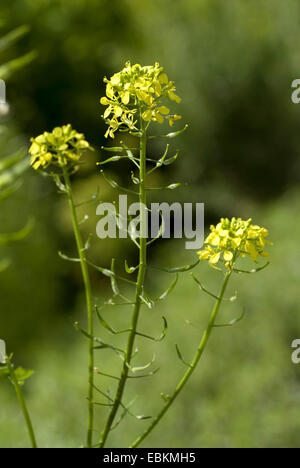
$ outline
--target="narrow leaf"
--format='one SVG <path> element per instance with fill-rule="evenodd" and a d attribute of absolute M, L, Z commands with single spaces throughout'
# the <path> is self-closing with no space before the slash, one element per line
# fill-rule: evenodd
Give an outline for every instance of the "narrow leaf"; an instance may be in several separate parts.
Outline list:
<path fill-rule="evenodd" d="M 80 259 L 78 258 L 73 258 L 68 256 L 64 254 L 60 251 L 58 251 L 58 253 L 59 257 L 60 257 L 64 260 L 72 262 L 80 262 Z"/>
<path fill-rule="evenodd" d="M 186 272 L 191 270 L 197 266 L 200 262 L 200 260 L 198 260 L 194 263 L 189 265 L 181 266 L 183 267 L 165 268 L 153 267 L 153 266 L 150 268 L 170 273 L 175 273 Z"/>
<path fill-rule="evenodd" d="M 154 355 L 152 360 L 144 366 L 137 367 L 133 367 L 132 369 L 132 367 L 128 365 L 128 366 L 132 373 L 134 373 L 142 371 L 148 368 L 154 363 L 155 359 L 155 355 Z"/>
<path fill-rule="evenodd" d="M 110 333 L 115 334 L 117 333 L 103 318 L 100 314 L 99 310 L 97 306 L 95 306 L 96 313 L 100 322 L 102 326 L 110 332 Z"/>
<path fill-rule="evenodd" d="M 36 52 L 32 51 L 16 59 L 14 59 L 0 66 L 0 79 L 6 79 L 14 72 L 26 65 L 27 65 L 33 61 L 37 56 Z"/>
<path fill-rule="evenodd" d="M 160 138 L 174 138 L 179 135 L 186 131 L 187 127 L 188 129 L 188 124 L 186 124 L 184 128 L 176 132 L 172 132 L 165 135 L 151 136 L 149 136 L 149 139 Z"/>
<path fill-rule="evenodd" d="M 19 383 L 23 383 L 24 381 L 25 380 L 29 378 L 33 375 L 34 371 L 32 370 L 27 370 L 21 367 L 18 367 L 14 372 L 17 379 Z"/>
<path fill-rule="evenodd" d="M 14 43 L 23 36 L 29 31 L 29 27 L 27 25 L 23 25 L 19 27 L 18 27 L 11 31 L 1 38 L 0 39 L 0 50 L 1 52 L 8 48 L 8 47 Z"/>
<path fill-rule="evenodd" d="M 157 300 L 160 301 L 165 299 L 174 289 L 178 281 L 179 276 L 177 272 L 175 279 L 166 291 L 165 291 L 159 296 Z"/>
<path fill-rule="evenodd" d="M 129 267 L 126 259 L 125 262 L 125 269 L 126 273 L 131 274 L 139 268 L 139 265 L 138 265 L 135 267 Z"/>
<path fill-rule="evenodd" d="M 177 343 L 175 346 L 176 348 L 177 354 L 180 360 L 187 366 L 191 368 L 192 366 L 184 360 L 184 359 L 179 349 Z"/>

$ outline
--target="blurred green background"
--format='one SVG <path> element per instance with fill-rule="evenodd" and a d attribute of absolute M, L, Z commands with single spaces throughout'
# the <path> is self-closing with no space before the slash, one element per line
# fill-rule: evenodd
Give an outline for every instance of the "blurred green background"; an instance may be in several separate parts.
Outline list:
<path fill-rule="evenodd" d="M 271 266 L 257 275 L 236 276 L 230 287 L 232 291 L 238 290 L 238 301 L 222 308 L 222 320 L 233 318 L 246 308 L 245 319 L 233 328 L 216 330 L 197 372 L 170 412 L 143 446 L 152 447 L 299 447 L 300 425 L 300 367 L 291 362 L 291 342 L 300 336 L 299 280 L 300 196 L 300 107 L 291 103 L 291 82 L 299 76 L 300 4 L 295 0 L 236 0 L 229 2 L 222 0 L 122 0 L 1 0 L 0 21 L 3 34 L 20 25 L 27 24 L 31 31 L 1 56 L 1 61 L 35 50 L 38 55 L 35 60 L 6 80 L 10 114 L 4 119 L 8 129 L 1 141 L 1 155 L 28 144 L 29 137 L 69 122 L 86 136 L 97 151 L 88 157 L 74 184 L 76 199 L 85 200 L 99 189 L 101 200 L 117 199 L 118 194 L 111 189 L 95 168 L 95 161 L 105 157 L 100 150 L 105 141 L 99 99 L 104 93 L 103 78 L 121 69 L 127 59 L 147 65 L 159 61 L 165 68 L 183 100 L 176 110 L 189 125 L 189 130 L 173 142 L 173 150 L 180 148 L 181 156 L 177 163 L 157 174 L 152 184 L 187 182 L 188 187 L 155 195 L 159 201 L 206 202 L 206 227 L 221 216 L 241 216 L 269 228 L 274 245 L 271 250 Z M 16 362 L 36 370 L 24 388 L 40 445 L 47 447 L 79 446 L 84 442 L 86 422 L 86 341 L 72 326 L 76 319 L 85 327 L 84 300 L 82 293 L 80 271 L 75 264 L 63 262 L 57 255 L 58 249 L 74 256 L 75 248 L 66 201 L 49 181 L 28 170 L 19 191 L 1 207 L 1 233 L 20 229 L 30 216 L 36 219 L 34 230 L 27 239 L 0 251 L 12 259 L 12 265 L 0 278 L 1 315 L 0 336 L 15 353 Z M 161 404 L 160 393 L 172 391 L 184 368 L 176 356 L 175 342 L 188 361 L 192 356 L 210 312 L 211 300 L 197 289 L 189 274 L 182 274 L 173 296 L 153 310 L 143 309 L 140 328 L 152 334 L 160 332 L 161 316 L 165 315 L 170 326 L 164 343 L 154 344 L 138 340 L 137 366 L 144 364 L 155 355 L 160 372 L 148 379 L 130 381 L 126 401 L 136 396 L 134 411 L 138 414 L 155 414 Z M 28 439 L 12 388 L 8 382 L 1 381 L 0 447 L 28 447 Z M 121 272 L 126 258 L 131 265 L 136 264 L 136 252 L 128 241 L 100 241 L 94 234 L 90 255 L 99 265 L 109 266 L 111 257 L 115 256 Z M 158 242 L 150 251 L 150 264 L 158 266 L 174 266 L 194 262 L 196 253 L 184 250 L 184 240 Z M 127 446 L 148 423 L 127 417 L 108 439 L 111 447 Z M 149 269 L 147 280 L 148 290 L 156 297 L 172 280 L 171 276 Z M 218 289 L 221 277 L 204 263 L 194 272 L 212 290 Z M 97 366 L 104 371 L 117 372 L 121 362 L 107 350 L 97 354 Z M 110 284 L 102 277 L 93 273 L 94 290 L 99 304 L 110 297 Z M 128 323 L 130 310 L 107 308 L 104 316 L 117 327 Z M 87 237 L 96 227 L 95 204 L 81 211 L 90 218 L 82 227 Z M 129 184 L 127 165 L 113 165 L 108 173 Z M 148 152 L 158 157 L 164 148 L 155 139 Z M 103 377 L 96 382 L 101 388 L 114 390 L 114 383 Z M 96 429 L 101 429 L 106 411 L 97 408 Z M 100 327 L 98 333 L 106 340 L 112 338 Z"/>

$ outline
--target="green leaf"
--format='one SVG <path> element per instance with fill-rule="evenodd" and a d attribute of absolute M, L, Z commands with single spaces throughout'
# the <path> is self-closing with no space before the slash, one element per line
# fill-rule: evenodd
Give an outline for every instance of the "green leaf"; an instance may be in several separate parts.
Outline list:
<path fill-rule="evenodd" d="M 0 262 L 0 273 L 2 273 L 4 271 L 10 266 L 11 262 L 9 259 L 5 259 L 1 261 Z M 0 351 L 0 356 L 1 354 L 1 349 Z M 1 359 L 0 361 L 1 363 Z"/>
<path fill-rule="evenodd" d="M 16 180 L 30 167 L 29 157 L 24 159 L 19 161 L 20 162 L 15 163 L 7 170 L 1 172 L 0 175 L 0 190 L 3 190 L 8 188 L 13 184 L 17 181 Z"/>
<path fill-rule="evenodd" d="M 13 73 L 24 66 L 28 65 L 30 63 L 37 57 L 37 53 L 33 51 L 32 51 L 18 58 L 12 60 L 0 66 L 0 79 L 6 79 Z"/>
<path fill-rule="evenodd" d="M 118 356 L 123 358 L 125 355 L 125 351 L 120 348 L 117 347 L 107 343 L 102 342 L 100 339 L 96 339 L 97 343 L 100 343 L 96 346 L 94 346 L 95 351 L 96 350 L 109 349 L 113 351 L 118 354 Z"/>
<path fill-rule="evenodd" d="M 20 162 L 25 156 L 26 152 L 23 148 L 19 150 L 11 155 L 0 160 L 0 172 L 1 172 L 8 169 L 13 166 L 17 163 Z"/>
<path fill-rule="evenodd" d="M 151 136 L 149 136 L 150 139 L 159 138 L 174 138 L 179 135 L 186 131 L 187 127 L 188 129 L 188 124 L 186 124 L 184 128 L 176 132 L 172 132 L 165 135 Z"/>
<path fill-rule="evenodd" d="M 194 263 L 189 265 L 181 266 L 183 267 L 165 268 L 151 267 L 151 268 L 169 273 L 173 273 L 186 272 L 191 270 L 197 266 L 200 262 L 200 260 L 198 260 Z"/>
<path fill-rule="evenodd" d="M 100 272 L 105 276 L 106 276 L 110 278 L 114 276 L 115 276 L 114 272 L 106 268 L 101 267 L 96 265 L 91 262 L 88 261 L 87 263 L 96 270 Z"/>
<path fill-rule="evenodd" d="M 164 323 L 163 329 L 161 335 L 156 341 L 162 341 L 165 337 L 167 332 L 168 326 L 168 324 L 166 319 L 163 315 L 162 320 L 163 318 L 163 325 Z"/>
<path fill-rule="evenodd" d="M 126 283 L 136 285 L 136 283 L 120 276 L 115 274 L 114 272 L 108 269 L 104 268 L 101 267 L 89 261 L 87 261 L 88 265 L 89 265 L 97 271 L 101 272 L 104 276 L 106 276 L 110 278 L 114 276 L 116 278 Z"/>
<path fill-rule="evenodd" d="M 177 344 L 175 345 L 178 357 L 186 366 L 191 368 L 192 366 L 184 360 L 184 359 L 179 349 Z"/>
<path fill-rule="evenodd" d="M 157 301 L 160 301 L 165 299 L 174 289 L 177 283 L 179 276 L 177 272 L 175 280 L 172 283 L 167 290 L 162 293 L 157 299 Z"/>
<path fill-rule="evenodd" d="M 235 269 L 234 267 L 233 271 L 236 273 L 238 273 L 253 274 L 262 271 L 264 269 L 269 266 L 270 262 L 268 262 L 262 266 L 255 269 L 247 270 Z"/>
<path fill-rule="evenodd" d="M 111 262 L 111 270 L 114 274 L 111 277 L 111 285 L 114 296 L 118 296 L 120 295 L 120 291 L 117 283 L 115 271 L 115 259 L 113 258 Z"/>
<path fill-rule="evenodd" d="M 102 145 L 101 150 L 102 150 L 110 152 L 123 152 L 124 150 L 124 148 L 122 147 L 103 147 Z"/>
<path fill-rule="evenodd" d="M 177 188 L 182 186 L 186 186 L 188 184 L 184 183 L 174 183 L 167 186 L 155 187 L 150 187 L 145 190 L 151 191 L 154 190 L 173 190 Z"/>
<path fill-rule="evenodd" d="M 226 323 L 214 324 L 214 327 L 229 327 L 233 326 L 239 322 L 244 318 L 245 314 L 245 309 L 244 309 L 240 316 L 234 319 L 229 322 Z"/>
<path fill-rule="evenodd" d="M 135 415 L 136 419 L 141 420 L 145 420 L 152 419 L 152 416 L 137 415 L 136 417 Z"/>
<path fill-rule="evenodd" d="M 23 25 L 11 31 L 0 39 L 0 50 L 1 52 L 8 48 L 11 45 L 21 38 L 23 36 L 28 33 L 30 29 L 27 25 Z"/>
<path fill-rule="evenodd" d="M 29 378 L 33 375 L 34 371 L 32 370 L 28 370 L 21 367 L 18 367 L 14 372 L 17 379 L 19 383 L 23 383 L 24 381 L 25 380 Z"/>
<path fill-rule="evenodd" d="M 151 361 L 145 365 L 143 366 L 136 367 L 132 367 L 128 365 L 128 366 L 132 373 L 134 373 L 142 371 L 147 369 L 148 368 L 154 363 L 155 359 L 155 355 L 154 355 Z"/>
<path fill-rule="evenodd" d="M 157 169 L 164 165 L 167 166 L 171 164 L 177 160 L 179 153 L 178 151 L 174 156 L 173 156 L 167 159 L 166 158 L 169 148 L 169 144 L 167 144 L 166 149 L 164 154 L 156 163 L 155 167 L 148 171 L 148 174 L 150 174 L 156 170 Z M 151 160 L 149 161 L 153 162 L 153 160 Z M 155 160 L 154 161 L 155 163 Z"/>
<path fill-rule="evenodd" d="M 122 192 L 123 192 L 138 196 L 138 192 L 128 189 L 119 185 L 117 182 L 106 175 L 102 169 L 100 172 L 103 176 L 106 181 L 112 188 L 120 190 Z"/>
<path fill-rule="evenodd" d="M 130 376 L 129 374 L 128 378 L 131 379 L 137 379 L 149 377 L 155 375 L 158 371 L 159 373 L 160 368 L 157 368 L 152 371 L 145 374 L 133 376 Z"/>
<path fill-rule="evenodd" d="M 139 185 L 140 183 L 140 182 L 139 178 L 135 177 L 134 173 L 135 172 L 131 171 L 131 178 L 132 182 L 136 185 Z"/>
<path fill-rule="evenodd" d="M 144 294 L 146 293 L 144 292 L 139 296 L 142 302 L 150 309 L 151 309 L 155 306 L 155 302 Z"/>
<path fill-rule="evenodd" d="M 138 265 L 135 267 L 129 267 L 128 262 L 127 264 L 127 260 L 125 260 L 125 269 L 126 273 L 131 274 L 139 268 L 139 265 Z"/>
<path fill-rule="evenodd" d="M 169 144 L 167 144 L 166 147 L 165 151 L 163 155 L 156 163 L 155 167 L 148 171 L 148 174 L 150 174 L 158 168 L 160 168 L 164 163 L 164 162 L 169 150 Z"/>
<path fill-rule="evenodd" d="M 172 163 L 176 161 L 179 155 L 179 152 L 177 152 L 174 156 L 165 160 L 164 163 L 165 166 L 171 165 Z"/>
<path fill-rule="evenodd" d="M 78 258 L 72 258 L 64 254 L 60 251 L 58 251 L 58 253 L 59 257 L 63 259 L 64 260 L 72 262 L 80 262 L 80 259 Z"/>
<path fill-rule="evenodd" d="M 2 202 L 9 197 L 19 189 L 22 184 L 22 182 L 18 181 L 15 183 L 14 183 L 7 188 L 3 190 L 0 191 L 0 203 Z"/>
<path fill-rule="evenodd" d="M 174 183 L 172 184 L 168 185 L 170 186 L 165 187 L 170 190 L 173 190 L 181 186 L 186 185 L 187 184 L 179 183 Z"/>
<path fill-rule="evenodd" d="M 113 334 L 117 334 L 116 330 L 113 329 L 103 318 L 100 314 L 100 313 L 97 306 L 95 306 L 96 312 L 99 320 L 102 326 L 106 329 L 111 333 Z"/>
<path fill-rule="evenodd" d="M 112 162 L 117 162 L 119 161 L 124 157 L 120 156 L 115 156 L 111 157 L 103 161 L 99 162 L 97 162 L 97 165 L 102 165 Z"/>
<path fill-rule="evenodd" d="M 16 242 L 22 240 L 27 237 L 27 235 L 31 232 L 34 225 L 34 221 L 33 219 L 29 219 L 29 220 L 25 226 L 20 230 L 16 232 L 7 234 L 1 234 L 0 237 L 0 245 L 5 245 L 12 242 Z"/>
<path fill-rule="evenodd" d="M 207 294 L 211 297 L 212 297 L 216 300 L 221 300 L 221 298 L 220 298 L 211 292 L 207 290 L 196 276 L 192 273 L 191 274 L 191 275 L 193 279 L 198 285 L 201 290 L 202 291 Z"/>

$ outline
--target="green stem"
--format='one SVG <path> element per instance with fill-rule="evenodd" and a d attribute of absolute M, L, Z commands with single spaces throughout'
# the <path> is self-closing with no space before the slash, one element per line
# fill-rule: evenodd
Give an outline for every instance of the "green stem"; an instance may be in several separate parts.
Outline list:
<path fill-rule="evenodd" d="M 193 373 L 205 349 L 209 339 L 212 330 L 215 324 L 215 322 L 220 306 L 222 300 L 232 271 L 229 271 L 225 276 L 223 284 L 219 295 L 216 301 L 213 309 L 211 315 L 208 325 L 203 335 L 199 345 L 197 351 L 189 368 L 185 373 L 171 396 L 168 396 L 168 400 L 160 412 L 141 436 L 137 438 L 130 448 L 135 448 L 139 446 L 143 440 L 147 437 L 160 421 L 164 415 L 173 403 L 176 398 L 184 387 Z"/>
<path fill-rule="evenodd" d="M 37 445 L 35 436 L 31 420 L 26 404 L 20 385 L 15 374 L 15 372 L 12 364 L 9 357 L 8 359 L 7 357 L 7 361 L 6 361 L 10 376 L 12 382 L 15 389 L 16 394 L 22 411 L 27 427 L 29 436 L 31 441 L 32 448 L 37 448 Z"/>
<path fill-rule="evenodd" d="M 124 362 L 119 383 L 114 401 L 104 429 L 101 436 L 99 447 L 103 448 L 105 444 L 118 410 L 121 404 L 130 366 L 136 334 L 141 304 L 141 300 L 140 298 L 143 291 L 145 277 L 147 265 L 147 241 L 145 229 L 146 223 L 146 212 L 141 205 L 140 216 L 140 227 L 139 252 L 139 267 L 136 287 L 135 300 L 130 329 Z M 139 200 L 140 204 L 146 206 L 146 189 L 145 185 L 146 173 L 146 154 L 147 138 L 145 124 L 141 118 L 141 129 L 142 135 L 140 139 L 140 181 Z"/>
<path fill-rule="evenodd" d="M 89 353 L 88 376 L 88 422 L 87 443 L 87 447 L 90 448 L 93 446 L 93 435 L 94 413 L 93 395 L 94 393 L 94 346 L 93 335 L 94 331 L 93 318 L 93 305 L 91 285 L 87 262 L 85 255 L 84 246 L 79 226 L 78 219 L 71 186 L 70 178 L 67 170 L 65 167 L 63 173 L 65 181 L 68 199 L 72 217 L 73 228 L 77 246 L 78 253 L 80 261 L 83 280 L 85 289 L 87 313 L 88 325 L 88 333 L 90 337 L 89 342 Z"/>

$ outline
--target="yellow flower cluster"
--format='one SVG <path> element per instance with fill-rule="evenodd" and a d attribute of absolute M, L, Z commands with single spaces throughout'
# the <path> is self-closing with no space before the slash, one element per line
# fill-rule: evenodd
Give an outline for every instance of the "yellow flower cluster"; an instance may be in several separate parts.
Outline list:
<path fill-rule="evenodd" d="M 226 218 L 221 218 L 220 222 L 215 226 L 210 227 L 211 232 L 205 240 L 206 247 L 198 253 L 200 260 L 208 260 L 211 266 L 215 266 L 219 261 L 223 261 L 228 269 L 232 267 L 238 256 L 244 257 L 249 256 L 255 262 L 259 256 L 269 256 L 264 250 L 265 244 L 271 243 L 265 238 L 269 235 L 267 229 L 252 224 L 252 219 L 245 221 L 240 218 L 233 218 L 230 220 Z"/>
<path fill-rule="evenodd" d="M 84 134 L 79 133 L 69 124 L 61 127 L 57 127 L 51 132 L 45 132 L 35 138 L 31 138 L 31 146 L 29 150 L 31 157 L 31 165 L 36 171 L 40 168 L 45 169 L 52 164 L 60 167 L 73 166 L 78 162 L 83 151 L 88 149 L 92 150 L 92 148 L 86 140 Z"/>
<path fill-rule="evenodd" d="M 169 81 L 168 77 L 163 68 L 157 63 L 153 66 L 142 66 L 138 64 L 133 65 L 128 61 L 120 72 L 113 75 L 110 80 L 103 78 L 106 83 L 106 97 L 102 97 L 100 101 L 102 105 L 108 106 L 103 115 L 103 117 L 109 126 L 105 136 L 114 138 L 114 134 L 119 128 L 125 130 L 137 130 L 136 125 L 136 115 L 138 111 L 142 111 L 142 119 L 148 122 L 152 121 L 162 124 L 166 118 L 171 127 L 175 121 L 182 117 L 176 114 L 170 114 L 169 108 L 162 104 L 162 100 L 167 98 L 178 103 L 182 100 L 175 94 L 176 88 L 173 81 Z"/>

